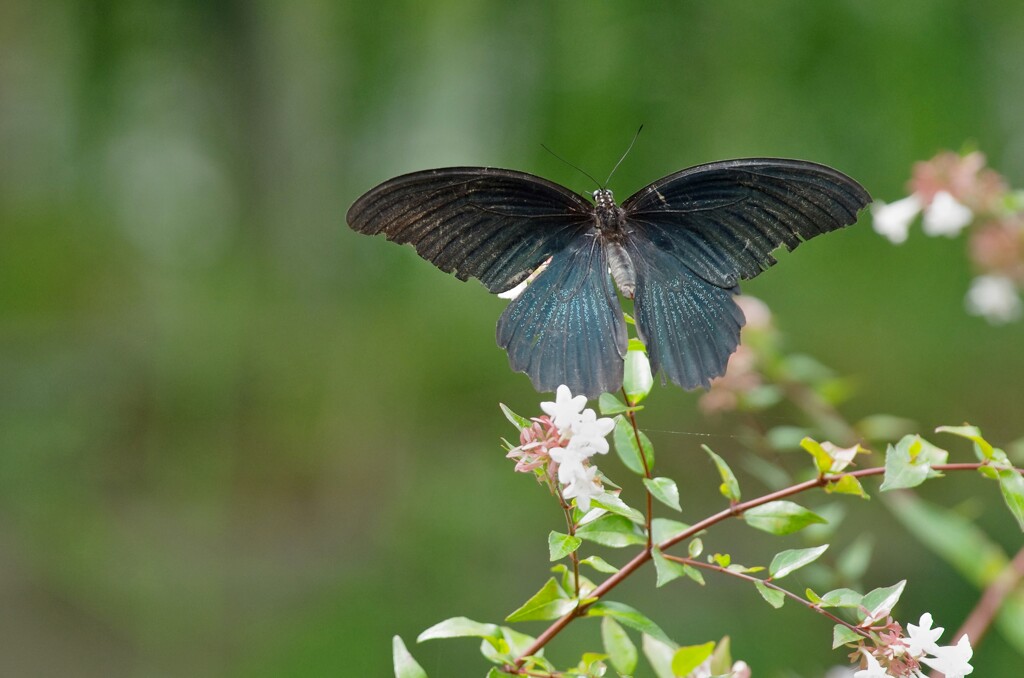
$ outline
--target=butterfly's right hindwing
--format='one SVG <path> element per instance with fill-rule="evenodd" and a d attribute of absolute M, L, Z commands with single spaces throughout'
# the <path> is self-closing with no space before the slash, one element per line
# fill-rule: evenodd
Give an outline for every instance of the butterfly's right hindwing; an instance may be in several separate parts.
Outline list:
<path fill-rule="evenodd" d="M 554 183 L 526 173 L 500 169 L 471 167 L 428 170 L 398 177 L 373 188 L 353 204 L 347 215 L 348 224 L 356 231 L 369 234 L 383 233 L 388 239 L 400 243 L 410 243 L 423 258 L 463 280 L 471 276 L 477 278 L 493 293 L 510 289 L 527 277 L 539 264 L 563 248 L 581 231 L 593 223 L 592 205 L 582 197 Z"/>
<path fill-rule="evenodd" d="M 585 234 L 576 238 L 563 250 L 554 256 L 546 269 L 506 309 L 497 324 L 497 343 L 507 350 L 511 367 L 528 375 L 538 391 L 554 391 L 561 384 L 567 384 L 573 393 L 593 398 L 605 392 L 618 391 L 623 381 L 623 360 L 627 347 L 627 333 L 621 308 L 609 275 L 607 257 L 601 244 L 593 234 Z"/>

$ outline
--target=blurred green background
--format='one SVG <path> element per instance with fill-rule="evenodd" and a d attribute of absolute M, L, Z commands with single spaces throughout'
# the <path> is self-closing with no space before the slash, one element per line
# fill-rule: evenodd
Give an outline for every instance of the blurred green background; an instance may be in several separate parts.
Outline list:
<path fill-rule="evenodd" d="M 455 614 L 497 622 L 540 586 L 547 570 L 546 532 L 563 524 L 550 497 L 503 458 L 498 437 L 512 434 L 496 402 L 531 415 L 539 398 L 494 343 L 494 324 L 505 302 L 436 271 L 411 251 L 348 231 L 344 211 L 364 190 L 398 173 L 454 164 L 517 167 L 587 192 L 590 182 L 542 150 L 541 143 L 603 178 L 642 122 L 646 129 L 611 185 L 620 199 L 664 174 L 695 163 L 737 156 L 791 156 L 828 163 L 858 178 L 878 199 L 902 198 L 912 162 L 972 140 L 1016 187 L 1024 184 L 1024 4 L 993 0 L 839 0 L 834 2 L 330 1 L 262 2 L 4 0 L 0 5 L 0 597 L 0 676 L 384 676 L 390 674 L 390 643 Z M 998 444 L 1024 435 L 1024 323 L 998 328 L 964 314 L 962 299 L 972 275 L 962 240 L 913 238 L 900 248 L 873 234 L 867 220 L 808 245 L 744 288 L 769 303 L 793 347 L 857 379 L 851 417 L 886 411 L 915 419 L 923 430 L 969 419 Z M 819 676 L 845 657 L 829 651 L 831 625 L 801 609 L 772 610 L 751 590 L 729 580 L 653 591 L 653 572 L 617 591 L 686 645 L 732 633 L 734 652 L 764 677 Z M 687 520 L 714 510 L 717 479 L 698 445 L 708 441 L 728 459 L 740 453 L 733 419 L 701 417 L 694 394 L 658 387 L 642 419 L 658 449 L 662 473 L 681 478 Z M 846 544 L 867 526 L 876 533 L 877 555 L 864 580 L 869 587 L 911 579 L 899 618 L 913 621 L 926 609 L 952 631 L 974 603 L 977 594 L 903 533 L 874 501 L 835 538 Z M 964 476 L 945 482 L 933 495 L 949 506 L 963 501 L 1011 553 L 1021 540 L 988 483 Z M 411 648 L 432 676 L 483 675 L 475 643 L 448 641 Z M 764 540 L 739 527 L 709 545 L 743 562 L 763 561 L 800 538 Z M 1021 659 L 995 634 L 978 651 L 976 674 L 1001 677 Z M 598 637 L 596 625 L 572 630 L 548 651 L 563 662 Z"/>

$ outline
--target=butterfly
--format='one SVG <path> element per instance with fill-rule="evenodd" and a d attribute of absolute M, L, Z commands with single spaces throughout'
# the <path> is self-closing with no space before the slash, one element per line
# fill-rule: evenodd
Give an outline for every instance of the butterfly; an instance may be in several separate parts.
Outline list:
<path fill-rule="evenodd" d="M 850 225 L 872 198 L 859 183 L 839 171 L 817 163 L 788 159 L 746 158 L 697 165 L 659 179 L 617 205 L 611 191 L 602 187 L 592 193 L 593 201 L 563 186 L 524 172 L 486 167 L 456 167 L 421 171 L 393 178 L 364 193 L 349 209 L 346 222 L 355 231 L 413 245 L 420 256 L 461 280 L 475 277 L 493 293 L 508 291 L 548 264 L 506 308 L 497 323 L 497 343 L 506 350 L 513 370 L 527 373 L 537 391 L 553 391 L 563 383 L 574 393 L 592 397 L 621 388 L 628 340 L 626 322 L 616 289 L 632 301 L 637 336 L 647 348 L 652 370 L 684 388 L 708 387 L 711 379 L 724 374 L 729 357 L 736 350 L 745 318 L 733 299 L 741 280 L 751 279 L 777 262 L 771 253 L 782 245 L 791 251 L 806 239 Z"/>

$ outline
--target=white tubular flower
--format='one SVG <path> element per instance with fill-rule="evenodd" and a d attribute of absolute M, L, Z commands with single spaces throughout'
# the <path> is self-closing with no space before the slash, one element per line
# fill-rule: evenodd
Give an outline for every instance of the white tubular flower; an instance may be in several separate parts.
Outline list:
<path fill-rule="evenodd" d="M 972 210 L 958 201 L 948 191 L 939 191 L 924 211 L 923 228 L 926 235 L 933 236 L 944 235 L 948 237 L 955 237 L 972 221 L 974 216 Z"/>
<path fill-rule="evenodd" d="M 926 653 L 933 654 L 938 650 L 937 640 L 944 631 L 944 627 L 932 628 L 933 619 L 931 613 L 925 613 L 920 618 L 919 625 L 907 624 L 907 652 L 912 656 L 917 658 Z"/>
<path fill-rule="evenodd" d="M 997 275 L 983 275 L 977 277 L 973 280 L 965 299 L 966 308 L 969 313 L 982 316 L 994 324 L 1003 324 L 1019 319 L 1022 314 L 1022 302 L 1017 292 L 1015 284 L 1011 279 Z"/>
<path fill-rule="evenodd" d="M 582 472 L 575 474 L 563 490 L 563 498 L 567 499 L 576 498 L 577 506 L 584 512 L 590 511 L 590 501 L 602 494 L 603 489 L 596 480 L 597 466 L 591 466 L 585 469 L 580 467 Z"/>
<path fill-rule="evenodd" d="M 915 195 L 911 195 L 906 198 L 890 203 L 878 201 L 871 204 L 874 230 L 896 244 L 905 242 L 908 236 L 910 225 L 922 208 L 921 200 Z"/>
<path fill-rule="evenodd" d="M 890 678 L 886 671 L 882 667 L 874 656 L 865 650 L 863 652 L 867 665 L 866 669 L 859 670 L 854 673 L 854 678 Z"/>
<path fill-rule="evenodd" d="M 571 424 L 572 436 L 569 441 L 569 447 L 585 450 L 589 450 L 587 457 L 595 453 L 604 454 L 609 451 L 609 444 L 605 438 L 614 428 L 614 420 L 610 418 L 597 418 L 595 411 L 591 409 L 587 409 Z"/>
<path fill-rule="evenodd" d="M 550 458 L 555 462 L 559 464 L 558 471 L 558 480 L 562 483 L 569 483 L 578 474 L 584 472 L 584 468 L 583 463 L 589 455 L 583 450 L 570 447 L 553 448 L 550 452 Z"/>
<path fill-rule="evenodd" d="M 962 678 L 974 671 L 969 661 L 974 654 L 969 639 L 966 635 L 961 637 L 956 646 L 937 647 L 934 652 L 935 657 L 925 657 L 920 660 L 933 669 L 944 674 L 946 678 Z"/>
<path fill-rule="evenodd" d="M 568 387 L 563 384 L 557 388 L 555 402 L 540 402 L 541 409 L 552 418 L 554 424 L 563 435 L 569 433 L 572 425 L 579 417 L 586 405 L 587 399 L 582 395 L 573 397 Z"/>

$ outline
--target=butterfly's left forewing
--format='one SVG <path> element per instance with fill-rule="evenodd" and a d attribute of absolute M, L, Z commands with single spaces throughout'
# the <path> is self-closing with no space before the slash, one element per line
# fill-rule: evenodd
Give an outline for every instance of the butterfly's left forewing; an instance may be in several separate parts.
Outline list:
<path fill-rule="evenodd" d="M 396 177 L 370 190 L 356 201 L 348 212 L 347 221 L 354 230 L 368 234 L 383 234 L 391 241 L 412 244 L 420 255 L 444 271 L 464 280 L 471 276 L 477 278 L 493 293 L 508 290 L 523 280 L 545 260 L 565 247 L 578 233 L 592 222 L 592 205 L 585 199 L 564 187 L 527 173 L 494 168 L 457 167 L 423 171 Z"/>
<path fill-rule="evenodd" d="M 623 360 L 627 347 L 627 333 L 621 308 L 610 279 L 607 255 L 594 233 L 580 235 L 553 258 L 548 266 L 506 309 L 498 321 L 497 343 L 507 350 L 511 368 L 527 373 L 538 391 L 554 391 L 561 384 L 567 384 L 573 393 L 594 397 L 620 388 L 623 380 Z"/>

